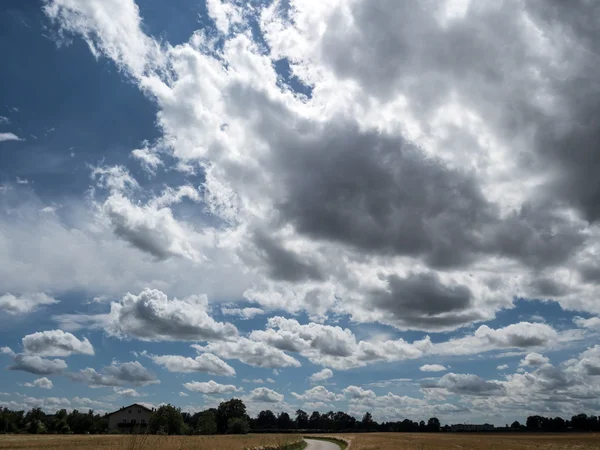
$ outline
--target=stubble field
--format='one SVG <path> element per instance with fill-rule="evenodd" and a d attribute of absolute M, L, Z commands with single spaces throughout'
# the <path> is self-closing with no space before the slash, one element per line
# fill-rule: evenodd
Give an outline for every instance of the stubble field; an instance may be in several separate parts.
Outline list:
<path fill-rule="evenodd" d="M 371 433 L 367 434 L 352 434 L 330 435 L 335 438 L 342 438 L 352 443 L 348 450 L 520 450 L 596 450 L 600 449 L 600 434 L 482 434 L 465 434 L 443 433 L 430 434 L 408 433 Z M 99 449 L 148 450 L 152 449 L 169 450 L 191 449 L 220 450 L 242 450 L 261 447 L 275 447 L 299 441 L 298 435 L 270 435 L 222 436 L 128 436 L 108 435 L 100 436 L 14 435 L 0 435 L 0 450 L 15 449 L 73 450 L 78 449 L 94 450 Z"/>
<path fill-rule="evenodd" d="M 32 449 L 55 450 L 73 450 L 77 449 L 94 450 L 190 450 L 194 449 L 213 450 L 242 450 L 260 447 L 275 448 L 282 445 L 300 441 L 300 435 L 255 434 L 240 436 L 231 435 L 219 436 L 168 436 L 146 435 L 53 435 L 0 435 L 0 449 L 5 450 Z"/>
<path fill-rule="evenodd" d="M 514 434 L 495 433 L 491 434 L 449 433 L 371 433 L 367 434 L 345 434 L 340 436 L 352 442 L 349 450 L 468 450 L 557 450 L 561 449 L 576 450 L 600 450 L 600 434 L 596 433 L 584 434 L 530 434 L 526 433 Z"/>

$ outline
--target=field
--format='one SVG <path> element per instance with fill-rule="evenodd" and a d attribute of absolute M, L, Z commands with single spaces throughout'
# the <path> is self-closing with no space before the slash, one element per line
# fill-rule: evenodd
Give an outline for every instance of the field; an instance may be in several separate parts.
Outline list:
<path fill-rule="evenodd" d="M 211 450 L 242 450 L 252 448 L 268 446 L 276 447 L 288 443 L 300 441 L 299 435 L 279 435 L 275 434 L 261 435 L 249 435 L 241 436 L 228 435 L 224 436 L 175 436 L 135 435 L 131 436 L 115 435 L 0 435 L 0 449 L 5 450 L 31 449 L 50 450 L 74 450 L 78 449 L 93 450 L 148 450 L 152 449 L 169 450 L 190 450 L 194 449 Z"/>
<path fill-rule="evenodd" d="M 338 436 L 352 442 L 348 450 L 534 450 L 600 450 L 600 434 L 596 433 L 584 434 L 530 434 L 526 433 L 512 434 L 495 433 L 491 434 L 445 433 L 370 433 L 366 434 L 343 434 Z"/>
<path fill-rule="evenodd" d="M 600 434 L 500 434 L 474 434 L 442 433 L 430 434 L 408 433 L 370 433 L 368 434 L 344 434 L 331 437 L 341 437 L 352 442 L 348 450 L 512 450 L 600 450 Z M 73 450 L 77 449 L 96 450 L 110 449 L 119 450 L 148 450 L 152 449 L 169 450 L 191 449 L 218 450 L 240 450 L 265 446 L 276 446 L 296 441 L 300 438 L 296 435 L 201 436 L 124 436 L 112 435 L 96 436 L 18 435 L 0 435 L 0 449 L 5 450 L 32 449 L 55 450 Z"/>

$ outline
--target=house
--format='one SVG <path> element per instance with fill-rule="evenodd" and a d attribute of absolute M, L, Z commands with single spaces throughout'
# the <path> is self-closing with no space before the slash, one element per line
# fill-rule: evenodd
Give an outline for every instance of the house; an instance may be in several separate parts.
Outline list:
<path fill-rule="evenodd" d="M 119 431 L 124 433 L 141 432 L 145 431 L 146 428 L 155 409 L 150 409 L 138 403 L 134 403 L 134 404 L 124 407 L 108 415 L 109 422 L 108 426 L 110 431 Z"/>

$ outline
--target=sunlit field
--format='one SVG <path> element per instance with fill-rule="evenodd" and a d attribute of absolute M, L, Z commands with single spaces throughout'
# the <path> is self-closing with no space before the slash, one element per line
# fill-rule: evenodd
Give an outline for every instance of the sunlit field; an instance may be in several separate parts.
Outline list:
<path fill-rule="evenodd" d="M 102 449 L 145 450 L 153 449 L 168 450 L 202 449 L 207 450 L 242 450 L 260 447 L 274 448 L 300 441 L 301 437 L 297 435 L 280 435 L 272 434 L 264 435 L 251 435 L 239 436 L 234 435 L 208 436 L 190 436 L 124 435 L 71 435 L 67 436 L 59 435 L 0 435 L 0 449 L 16 449 L 68 450 L 83 449 L 89 450 Z"/>
<path fill-rule="evenodd" d="M 584 434 L 555 434 L 551 433 L 541 434 L 531 434 L 527 433 L 517 434 L 492 433 L 486 434 L 453 433 L 368 433 L 364 434 L 344 434 L 337 436 L 351 441 L 350 450 L 468 450 L 556 450 L 560 449 L 583 450 L 600 450 L 600 434 L 596 433 Z"/>

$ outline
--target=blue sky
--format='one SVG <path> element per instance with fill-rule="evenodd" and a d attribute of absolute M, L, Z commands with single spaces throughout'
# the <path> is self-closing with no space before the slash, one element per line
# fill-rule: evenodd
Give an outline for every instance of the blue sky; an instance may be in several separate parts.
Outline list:
<path fill-rule="evenodd" d="M 194 412 L 235 396 L 244 399 L 250 411 L 346 410 L 358 417 L 370 410 L 377 420 L 425 419 L 436 415 L 443 423 L 486 422 L 502 425 L 535 414 L 566 416 L 600 411 L 599 285 L 600 281 L 597 167 L 597 30 L 591 19 L 599 7 L 582 3 L 566 11 L 563 6 L 512 1 L 501 6 L 454 0 L 419 7 L 396 1 L 243 2 L 222 0 L 163 2 L 152 0 L 7 0 L 0 7 L 0 48 L 4 62 L 0 77 L 0 348 L 0 406 L 111 410 L 134 401 L 157 405 L 168 402 Z"/>

